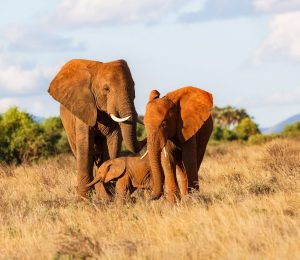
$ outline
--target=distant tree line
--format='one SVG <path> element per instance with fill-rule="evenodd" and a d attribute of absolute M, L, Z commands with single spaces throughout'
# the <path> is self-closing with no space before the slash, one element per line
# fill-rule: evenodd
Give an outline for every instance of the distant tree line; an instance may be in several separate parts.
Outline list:
<path fill-rule="evenodd" d="M 250 142 L 259 144 L 270 140 L 275 138 L 282 137 L 291 137 L 300 136 L 300 122 L 285 126 L 281 134 L 273 134 L 263 135 L 260 131 L 258 125 L 254 122 L 252 117 L 247 113 L 245 109 L 241 109 L 235 108 L 231 106 L 219 107 L 215 106 L 212 113 L 214 120 L 214 129 L 211 138 L 210 142 L 231 141 L 237 140 Z"/>
<path fill-rule="evenodd" d="M 253 120 L 246 111 L 245 109 L 238 109 L 231 106 L 227 106 L 222 108 L 217 106 L 213 109 L 212 113 L 214 120 L 214 128 L 211 139 L 215 141 L 220 141 L 225 140 L 229 141 L 238 140 L 242 140 L 247 141 L 251 136 L 255 135 L 260 134 L 260 131 L 257 124 Z"/>
<path fill-rule="evenodd" d="M 16 107 L 12 107 L 0 116 L 0 162 L 11 163 L 15 163 L 30 162 L 60 154 L 69 153 L 70 149 L 62 123 L 59 117 L 50 117 L 41 122 L 36 122 L 31 115 L 25 112 L 21 111 Z M 279 136 L 300 136 L 300 122 L 286 126 L 280 135 L 262 135 L 257 125 L 244 109 L 239 109 L 229 106 L 224 107 L 215 107 L 212 112 L 214 119 L 214 129 L 211 138 L 211 143 L 239 140 L 255 143 L 261 143 Z M 137 124 L 137 130 L 138 138 L 142 139 L 147 136 L 143 125 Z M 121 150 L 126 152 L 126 149 L 123 145 Z"/>
<path fill-rule="evenodd" d="M 61 121 L 59 117 L 50 117 L 40 123 L 34 121 L 31 115 L 25 112 L 20 111 L 17 107 L 12 107 L 5 112 L 4 114 L 0 115 L 0 162 L 13 163 L 17 163 L 34 161 L 41 158 L 46 158 L 57 154 L 69 152 L 70 150 L 68 143 Z"/>

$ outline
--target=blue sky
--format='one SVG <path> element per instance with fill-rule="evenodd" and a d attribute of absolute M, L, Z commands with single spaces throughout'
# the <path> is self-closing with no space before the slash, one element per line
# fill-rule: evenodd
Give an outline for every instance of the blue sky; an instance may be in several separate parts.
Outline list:
<path fill-rule="evenodd" d="M 135 104 L 138 112 L 143 114 L 150 90 L 157 89 L 163 94 L 180 87 L 188 85 L 197 86 L 213 93 L 216 106 L 232 105 L 245 108 L 262 127 L 270 126 L 288 117 L 300 112 L 300 0 L 141 0 L 56 0 L 48 1 L 26 0 L 1 1 L 0 20 L 0 113 L 14 104 L 33 114 L 45 117 L 58 114 L 59 104 L 50 97 L 47 92 L 49 83 L 64 63 L 73 58 L 81 58 L 108 61 L 121 58 L 127 60 L 136 84 L 136 97 Z"/>

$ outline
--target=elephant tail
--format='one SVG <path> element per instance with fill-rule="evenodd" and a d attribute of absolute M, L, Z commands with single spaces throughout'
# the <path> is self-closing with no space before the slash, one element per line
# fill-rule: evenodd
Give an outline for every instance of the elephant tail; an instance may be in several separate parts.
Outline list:
<path fill-rule="evenodd" d="M 99 175 L 95 177 L 93 181 L 87 184 L 86 187 L 90 187 L 94 185 L 100 181 L 102 181 L 102 177 Z"/>

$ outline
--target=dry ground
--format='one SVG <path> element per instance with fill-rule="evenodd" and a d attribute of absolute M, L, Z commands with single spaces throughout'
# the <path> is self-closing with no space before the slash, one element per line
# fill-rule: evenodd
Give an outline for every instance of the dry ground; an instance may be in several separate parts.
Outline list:
<path fill-rule="evenodd" d="M 83 259 L 87 258 L 106 259 L 285 259 L 300 259 L 300 140 L 287 140 L 279 139 L 260 146 L 235 144 L 223 144 L 209 148 L 200 172 L 201 192 L 193 194 L 187 202 L 171 207 L 164 201 L 147 202 L 139 196 L 136 203 L 119 206 L 112 204 L 107 205 L 93 200 L 89 202 L 77 202 L 75 189 L 76 179 L 74 161 L 71 157 L 57 158 L 33 166 L 25 165 L 14 167 L 0 166 L 0 259 Z"/>

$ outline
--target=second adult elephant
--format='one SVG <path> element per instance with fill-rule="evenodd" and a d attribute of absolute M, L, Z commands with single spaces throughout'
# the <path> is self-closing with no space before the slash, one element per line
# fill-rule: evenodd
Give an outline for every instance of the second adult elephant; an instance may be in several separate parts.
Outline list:
<path fill-rule="evenodd" d="M 122 137 L 126 147 L 133 152 L 138 152 L 146 142 L 138 142 L 136 134 L 136 123 L 138 119 L 134 104 L 135 93 L 134 84 L 128 65 L 124 60 L 120 60 L 104 63 L 96 61 L 75 59 L 66 63 L 51 82 L 48 91 L 52 97 L 61 103 L 60 110 L 60 114 L 72 151 L 76 158 L 77 165 L 78 187 L 78 191 L 79 195 L 85 197 L 88 190 L 86 186 L 93 178 L 93 169 L 94 161 L 98 166 L 103 162 L 109 159 L 116 158 L 120 150 Z"/>
<path fill-rule="evenodd" d="M 213 105 L 213 99 L 210 93 L 194 87 L 185 87 L 171 92 L 160 98 L 160 93 L 156 90 L 151 91 L 148 102 L 144 119 L 147 135 L 147 144 L 153 181 L 152 199 L 157 199 L 163 194 L 163 181 L 165 177 L 165 187 L 169 200 L 174 200 L 178 187 L 176 184 L 175 171 L 175 163 L 162 163 L 160 155 L 168 140 L 171 140 L 175 145 L 181 149 L 182 162 L 187 178 L 189 191 L 199 188 L 198 183 L 198 173 L 206 148 L 209 138 L 213 129 L 213 122 L 210 111 Z"/>

